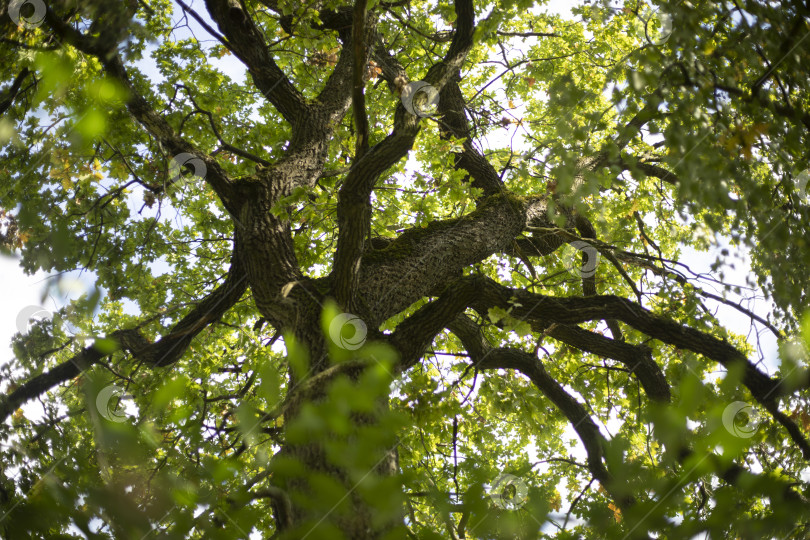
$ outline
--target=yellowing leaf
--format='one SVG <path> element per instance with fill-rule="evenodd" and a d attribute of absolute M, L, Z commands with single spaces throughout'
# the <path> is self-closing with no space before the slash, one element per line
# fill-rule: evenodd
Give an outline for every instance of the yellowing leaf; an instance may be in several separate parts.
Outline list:
<path fill-rule="evenodd" d="M 615 504 L 611 502 L 610 504 L 609 502 L 608 508 L 613 511 L 616 522 L 620 522 L 621 520 L 621 512 L 619 508 L 614 505 Z"/>
<path fill-rule="evenodd" d="M 549 501 L 549 505 L 551 509 L 555 511 L 559 511 L 562 505 L 562 501 L 561 496 L 557 489 L 555 489 Z"/>

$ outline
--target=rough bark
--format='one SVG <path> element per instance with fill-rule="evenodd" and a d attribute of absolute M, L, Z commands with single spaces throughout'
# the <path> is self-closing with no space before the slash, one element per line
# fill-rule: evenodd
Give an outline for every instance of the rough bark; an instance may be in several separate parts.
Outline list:
<path fill-rule="evenodd" d="M 784 381 L 765 375 L 733 346 L 717 337 L 650 312 L 639 304 L 623 298 L 597 295 L 594 282 L 583 283 L 585 296 L 558 298 L 505 287 L 490 278 L 463 277 L 464 270 L 496 254 L 542 258 L 572 239 L 570 230 L 556 229 L 549 208 L 553 193 L 541 192 L 521 198 L 507 191 L 497 171 L 475 147 L 459 83 L 466 56 L 473 44 L 474 8 L 471 0 L 455 0 L 456 27 L 444 57 L 423 78 L 440 91 L 441 135 L 464 141 L 453 163 L 482 194 L 473 210 L 459 218 L 433 222 L 424 228 L 407 229 L 393 240 L 369 239 L 372 220 L 371 196 L 380 177 L 408 154 L 419 132 L 421 120 L 397 105 L 392 132 L 380 142 L 369 141 L 360 70 L 373 57 L 391 89 L 401 86 L 405 71 L 387 51 L 385 38 L 374 31 L 374 18 L 360 0 L 355 9 L 321 10 L 322 28 L 337 32 L 342 47 L 338 60 L 318 97 L 308 101 L 275 62 L 259 26 L 238 0 L 206 0 L 205 5 L 225 44 L 247 68 L 253 83 L 293 130 L 285 156 L 245 177 L 231 179 L 216 159 L 183 139 L 138 90 L 117 53 L 103 38 L 82 33 L 49 8 L 45 19 L 50 32 L 66 43 L 99 59 L 107 74 L 119 80 L 129 91 L 128 109 L 132 119 L 173 154 L 188 152 L 202 159 L 209 170 L 205 180 L 229 214 L 235 236 L 233 260 L 226 279 L 160 339 L 151 344 L 135 329 L 122 329 L 109 335 L 125 350 L 152 367 L 169 367 L 179 361 L 192 338 L 232 307 L 249 287 L 258 312 L 279 332 L 288 332 L 308 350 L 309 368 L 305 376 L 290 371 L 290 394 L 281 410 L 286 425 L 294 422 L 305 404 L 322 400 L 332 376 L 338 372 L 356 380 L 364 366 L 349 364 L 333 372 L 320 319 L 324 302 L 333 297 L 341 309 L 359 315 L 368 327 L 371 338 L 389 343 L 399 354 L 398 374 L 416 366 L 438 334 L 448 328 L 459 337 L 477 370 L 511 369 L 522 373 L 570 420 L 588 453 L 588 469 L 623 509 L 634 505 L 636 498 L 609 472 L 604 457 L 604 438 L 584 407 L 551 377 L 535 354 L 485 343 L 464 313 L 471 309 L 486 318 L 489 309 L 497 306 L 530 323 L 534 331 L 591 354 L 619 361 L 639 380 L 648 398 L 664 405 L 671 400 L 670 385 L 645 344 L 624 342 L 616 320 L 670 346 L 693 351 L 725 367 L 743 366 L 743 384 L 788 433 L 809 460 L 810 444 L 798 425 L 780 411 L 778 398 L 794 392 Z M 297 260 L 289 220 L 273 211 L 280 200 L 298 187 L 312 187 L 325 172 L 329 140 L 353 103 L 362 139 L 341 187 L 337 207 L 338 236 L 331 274 L 318 280 L 308 276 Z M 4 419 L 25 402 L 76 376 L 108 354 L 90 346 L 71 359 L 21 385 L 1 402 L 0 415 Z M 328 517 L 310 514 L 298 501 L 313 489 L 304 479 L 293 479 L 281 485 L 268 485 L 255 496 L 272 499 L 281 533 Z M 322 445 L 315 441 L 305 444 L 285 444 L 279 456 L 301 462 L 308 471 L 336 477 L 351 494 L 354 486 L 351 476 L 330 462 Z M 369 506 L 351 495 L 352 514 L 334 520 L 347 538 L 376 538 L 398 523 L 375 524 Z M 611 143 L 622 150 L 653 114 L 647 108 L 634 118 Z M 595 241 L 596 235 L 587 218 L 558 205 L 570 228 Z M 430 301 L 385 336 L 377 330 L 382 323 L 428 297 Z M 397 471 L 396 449 L 380 447 L 375 474 L 392 475 Z M 578 172 L 608 165 L 606 150 L 582 159 Z M 678 182 L 672 173 L 657 165 L 641 164 L 640 171 L 668 182 Z M 578 325 L 595 320 L 608 320 L 614 340 Z M 20 74 L 0 106 L 0 115 L 10 105 L 27 74 Z M 722 474 L 732 483 L 742 472 L 733 466 Z M 374 415 L 353 418 L 360 427 L 375 422 Z M 802 388 L 810 387 L 810 376 L 804 372 L 798 379 Z M 267 8 L 278 11 L 275 1 L 265 1 Z"/>

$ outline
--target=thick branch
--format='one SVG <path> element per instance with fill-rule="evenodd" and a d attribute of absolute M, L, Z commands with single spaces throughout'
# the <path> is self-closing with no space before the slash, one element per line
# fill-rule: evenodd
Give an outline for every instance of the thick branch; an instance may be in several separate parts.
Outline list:
<path fill-rule="evenodd" d="M 279 112 L 295 129 L 307 109 L 304 98 L 274 61 L 265 41 L 262 33 L 253 20 L 238 0 L 206 0 L 206 6 L 212 18 L 232 46 L 236 55 L 247 67 L 257 87 Z"/>
<path fill-rule="evenodd" d="M 339 232 L 333 273 L 335 277 L 334 286 L 334 295 L 339 304 L 350 309 L 359 274 L 363 244 L 370 226 L 371 208 L 370 194 L 376 181 L 382 173 L 406 155 L 412 146 L 419 128 L 416 116 L 402 114 L 398 109 L 399 128 L 381 142 L 372 147 L 352 168 L 340 189 L 337 210 Z"/>
<path fill-rule="evenodd" d="M 443 121 L 440 125 L 442 139 L 448 139 L 452 136 L 463 141 L 462 151 L 455 153 L 455 168 L 466 170 L 472 180 L 472 186 L 481 189 L 485 196 L 498 193 L 503 190 L 503 183 L 493 166 L 489 162 L 472 144 L 469 125 L 465 110 L 466 105 L 456 78 L 447 83 L 440 93 L 439 111 L 442 115 Z"/>
<path fill-rule="evenodd" d="M 619 164 L 623 167 L 623 170 L 629 170 L 633 168 L 637 169 L 645 174 L 645 175 L 657 178 L 672 185 L 677 185 L 681 182 L 677 175 L 660 166 L 650 163 L 641 161 L 631 164 L 624 160 L 620 160 Z"/>
<path fill-rule="evenodd" d="M 603 449 L 604 439 L 597 426 L 584 407 L 555 380 L 548 373 L 542 363 L 536 356 L 517 349 L 505 348 L 492 348 L 483 339 L 477 326 L 467 316 L 460 316 L 447 326 L 456 334 L 471 356 L 474 365 L 479 369 L 513 369 L 521 372 L 559 409 L 573 426 L 584 446 L 587 454 L 587 463 L 589 471 L 603 486 L 620 507 L 626 508 L 632 505 L 634 501 L 633 497 L 624 492 L 607 469 L 603 460 Z"/>
<path fill-rule="evenodd" d="M 352 102 L 353 77 L 354 63 L 356 59 L 352 34 L 352 8 L 341 8 L 336 12 L 321 10 L 321 19 L 324 23 L 325 27 L 337 30 L 341 41 L 343 45 L 338 60 L 320 93 L 310 106 L 314 109 L 313 115 L 317 116 L 321 123 L 320 129 L 329 130 L 330 134 L 332 128 L 338 124 L 348 110 Z M 365 32 L 364 50 L 367 47 L 368 40 L 374 35 L 374 25 L 367 21 Z M 294 147 L 294 141 L 291 141 L 291 147 Z"/>
<path fill-rule="evenodd" d="M 626 365 L 639 380 L 646 393 L 652 400 L 665 403 L 671 400 L 670 388 L 661 369 L 652 358 L 650 347 L 643 345 L 636 345 L 611 339 L 573 325 L 553 325 L 547 329 L 546 333 L 555 339 L 586 352 L 618 361 Z"/>
<path fill-rule="evenodd" d="M 269 486 L 255 492 L 250 496 L 254 499 L 261 498 L 270 498 L 273 502 L 273 507 L 275 511 L 275 518 L 278 530 L 288 530 L 292 525 L 292 509 L 289 497 L 283 490 L 274 486 Z"/>
<path fill-rule="evenodd" d="M 447 321 L 455 320 L 466 308 L 476 291 L 474 280 L 469 280 L 461 283 L 458 287 L 454 287 L 442 294 L 438 299 L 423 306 L 397 326 L 396 330 L 389 338 L 390 342 L 400 354 L 399 371 L 405 371 L 418 361 L 435 338 L 447 325 Z"/>
<path fill-rule="evenodd" d="M 363 248 L 371 224 L 371 192 L 380 175 L 405 156 L 412 146 L 419 129 L 418 117 L 406 112 L 400 103 L 395 114 L 395 128 L 391 134 L 364 154 L 353 166 L 340 190 L 337 210 L 339 232 L 333 272 L 334 281 L 333 293 L 339 304 L 348 309 L 354 309 L 355 296 L 358 286 Z M 471 0 L 456 0 L 455 7 L 457 18 L 457 29 L 448 51 L 443 60 L 429 70 L 424 79 L 440 89 L 448 81 L 450 76 L 458 71 L 473 43 L 474 11 Z"/>
<path fill-rule="evenodd" d="M 532 355 L 522 351 L 492 348 L 482 335 L 480 327 L 468 317 L 462 314 L 448 324 L 447 328 L 459 338 L 478 369 L 485 369 L 492 367 L 517 369 L 527 375 L 547 397 L 551 397 L 537 382 L 551 389 L 557 381 L 550 382 L 541 377 L 532 377 L 533 364 L 537 363 L 542 369 L 542 363 Z M 729 465 L 715 455 L 710 454 L 717 476 L 732 486 L 742 482 L 756 481 L 770 483 L 775 480 L 752 473 L 739 464 L 733 463 Z M 563 406 L 558 406 L 572 423 L 586 415 L 584 409 L 578 411 L 576 406 L 582 407 L 569 395 L 570 400 L 561 396 Z M 781 495 L 787 501 L 806 503 L 805 498 L 794 490 L 790 483 L 781 483 Z M 586 449 L 590 446 L 592 452 L 599 450 L 595 446 L 597 435 L 599 443 L 603 440 L 598 432 L 594 436 L 593 428 L 577 434 L 589 440 Z M 685 446 L 669 449 L 680 463 L 684 463 L 694 452 Z M 600 479 L 591 467 L 591 455 L 589 451 L 588 467 L 597 479 Z M 626 343 L 616 343 L 623 347 L 627 347 Z M 601 473 L 597 467 L 597 472 Z"/>
<path fill-rule="evenodd" d="M 543 198 L 521 200 L 504 194 L 487 198 L 476 210 L 460 218 L 433 221 L 426 227 L 408 229 L 382 249 L 366 252 L 361 269 L 359 290 L 365 310 L 364 319 L 371 325 L 378 324 L 424 297 L 434 295 L 461 277 L 463 269 L 513 245 L 515 237 L 523 231 L 528 221 L 545 214 L 547 207 Z"/>
<path fill-rule="evenodd" d="M 512 315 L 518 318 L 542 324 L 554 322 L 565 324 L 578 324 L 586 321 L 611 318 L 619 320 L 654 338 L 679 348 L 693 351 L 719 363 L 728 369 L 743 368 L 743 383 L 755 398 L 789 433 L 794 441 L 801 449 L 806 459 L 810 459 L 810 444 L 794 422 L 778 409 L 778 398 L 795 390 L 782 379 L 772 378 L 763 373 L 732 345 L 711 335 L 654 314 L 637 304 L 616 296 L 605 296 L 557 298 L 536 294 L 523 290 L 504 287 L 489 279 L 481 288 L 481 293 L 473 306 L 479 312 L 486 313 L 489 307 L 497 306 L 512 310 Z M 799 386 L 803 388 L 810 386 L 810 377 L 805 370 L 796 379 L 801 381 Z"/>
<path fill-rule="evenodd" d="M 624 150 L 627 145 L 654 116 L 658 109 L 661 98 L 661 92 L 657 91 L 647 96 L 644 107 L 625 125 L 619 129 L 619 132 L 613 143 L 619 151 Z M 608 150 L 604 146 L 603 151 Z"/>
<path fill-rule="evenodd" d="M 450 46 L 442 61 L 432 66 L 428 71 L 424 80 L 440 90 L 459 72 L 473 44 L 473 38 L 475 27 L 475 12 L 472 0 L 456 0 L 454 6 L 456 15 L 455 30 Z"/>
<path fill-rule="evenodd" d="M 2 100 L 0 100 L 0 115 L 4 114 L 11 106 L 20 90 L 23 82 L 30 72 L 27 68 L 23 68 L 18 74 L 13 81 Z"/>
<path fill-rule="evenodd" d="M 201 301 L 163 337 L 136 356 L 140 360 L 156 366 L 168 366 L 180 359 L 195 336 L 208 326 L 222 317 L 231 307 L 237 303 L 248 287 L 247 276 L 241 263 L 239 254 L 235 247 L 230 268 L 223 283 L 215 289 Z"/>
<path fill-rule="evenodd" d="M 73 378 L 82 372 L 100 361 L 110 353 L 99 349 L 94 344 L 83 349 L 73 357 L 50 370 L 34 377 L 0 400 L 0 422 L 4 421 L 24 403 L 41 395 L 55 386 Z M 140 334 L 137 329 L 113 331 L 108 337 L 119 343 L 121 347 L 130 350 L 134 353 L 143 349 L 148 343 Z"/>
<path fill-rule="evenodd" d="M 366 0 L 356 0 L 354 9 L 352 38 L 353 56 L 353 68 L 352 77 L 353 81 L 352 98 L 356 136 L 355 160 L 361 159 L 369 147 L 369 126 L 365 101 L 365 75 L 367 64 L 367 49 L 365 41 L 366 7 Z"/>
<path fill-rule="evenodd" d="M 217 320 L 241 298 L 248 284 L 235 255 L 231 267 L 224 282 L 201 301 L 162 338 L 152 344 L 144 337 L 137 328 L 120 330 L 111 333 L 108 337 L 118 343 L 120 348 L 131 352 L 135 358 L 150 366 L 166 366 L 172 364 L 182 357 L 194 337 L 213 322 Z M 15 390 L 0 402 L 0 421 L 4 420 L 25 402 L 42 394 L 55 386 L 71 379 L 112 353 L 108 350 L 101 350 L 94 344 L 85 348 L 68 360 L 58 365 L 49 371 L 36 376 Z"/>

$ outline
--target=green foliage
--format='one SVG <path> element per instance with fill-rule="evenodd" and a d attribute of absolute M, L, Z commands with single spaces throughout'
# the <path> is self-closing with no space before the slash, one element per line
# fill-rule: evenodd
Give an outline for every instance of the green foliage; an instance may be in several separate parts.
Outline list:
<path fill-rule="evenodd" d="M 194 339 L 184 359 L 170 368 L 145 369 L 108 339 L 95 339 L 96 348 L 113 356 L 42 399 L 41 411 L 18 410 L 0 430 L 0 535 L 6 538 L 202 538 L 269 537 L 275 529 L 271 499 L 251 489 L 268 478 L 281 489 L 306 481 L 313 491 L 295 503 L 328 519 L 307 521 L 287 533 L 288 538 L 341 539 L 334 523 L 351 519 L 351 498 L 362 498 L 380 523 L 401 518 L 388 537 L 447 538 L 465 522 L 467 538 L 617 538 L 649 528 L 668 538 L 797 537 L 807 533 L 808 509 L 785 498 L 778 482 L 795 482 L 808 498 L 805 461 L 782 427 L 761 411 L 752 437 L 738 437 L 723 422 L 728 403 L 750 401 L 734 369 L 718 375 L 703 357 L 656 342 L 646 343 L 672 386 L 672 407 L 649 403 L 636 378 L 618 364 L 555 342 L 503 308 L 491 309 L 483 323 L 487 341 L 539 352 L 549 374 L 586 404 L 608 438 L 604 454 L 619 488 L 635 492 L 638 504 L 624 513 L 584 466 L 580 444 L 562 412 L 530 382 L 508 370 L 477 372 L 454 335 L 441 333 L 424 359 L 407 373 L 394 373 L 395 352 L 372 340 L 352 351 L 325 340 L 334 377 L 317 400 L 295 402 L 310 376 L 314 360 L 292 334 L 283 334 L 284 352 L 265 330 L 252 298 L 246 298 Z M 791 338 L 780 344 L 778 374 L 793 386 L 810 344 L 808 289 L 810 202 L 801 199 L 793 180 L 810 165 L 807 138 L 792 122 L 808 122 L 807 45 L 784 41 L 795 23 L 800 41 L 809 29 L 795 6 L 772 3 L 669 2 L 673 26 L 665 42 L 661 20 L 641 21 L 635 1 L 618 10 L 596 1 L 574 8 L 574 21 L 544 11 L 541 1 L 475 2 L 478 23 L 460 86 L 487 157 L 513 193 L 527 196 L 556 195 L 552 208 L 568 205 L 590 216 L 603 242 L 657 260 L 678 260 L 684 248 L 713 248 L 721 237 L 750 252 L 755 283 L 776 307 L 772 320 Z M 97 288 L 51 321 L 40 321 L 13 340 L 14 359 L 1 368 L 4 393 L 76 355 L 85 344 L 65 334 L 60 317 L 94 337 L 137 325 L 153 341 L 178 322 L 227 269 L 233 224 L 213 190 L 201 181 L 168 188 L 171 155 L 127 115 L 127 89 L 104 73 L 100 63 L 68 45 L 52 47 L 41 30 L 9 29 L 9 39 L 25 46 L 2 44 L 4 85 L 25 67 L 37 75 L 24 110 L 0 116 L 0 204 L 19 221 L 21 267 L 27 272 L 93 270 Z M 234 76 L 232 52 L 216 42 L 173 30 L 180 13 L 172 2 L 149 0 L 140 4 L 121 49 L 134 87 L 190 142 L 209 154 L 222 146 L 202 110 L 210 112 L 223 141 L 270 161 L 279 160 L 291 139 L 288 127 L 246 76 Z M 400 240 L 368 257 L 402 256 L 420 232 L 449 226 L 473 210 L 480 193 L 453 164 L 462 141 L 441 138 L 438 121 L 424 121 L 410 156 L 385 172 L 373 191 L 372 236 Z M 333 65 L 311 61 L 340 47 L 335 33 L 318 31 L 318 11 L 305 3 L 282 2 L 280 10 L 291 17 L 292 35 L 261 2 L 247 1 L 280 66 L 308 100 L 319 94 Z M 309 278 L 320 278 L 331 270 L 336 240 L 336 202 L 345 174 L 321 177 L 315 189 L 295 189 L 270 211 L 293 223 L 295 255 Z M 380 8 L 379 33 L 392 38 L 391 53 L 417 81 L 450 46 L 429 36 L 454 28 L 453 2 L 414 2 Z M 655 277 L 639 266 L 626 268 L 630 279 L 644 286 L 646 308 L 714 335 L 751 354 L 742 329 L 722 329 L 695 287 Z M 543 258 L 536 277 L 518 257 L 494 256 L 464 271 L 496 278 L 505 285 L 553 296 L 581 295 L 581 282 L 562 249 Z M 372 145 L 389 135 L 398 98 L 375 79 L 365 87 Z M 327 171 L 351 166 L 355 131 L 348 114 L 329 141 Z M 328 463 L 348 474 L 341 479 L 278 451 L 284 444 L 305 445 L 323 442 Z M 603 260 L 598 292 L 633 297 L 625 278 Z M 810 425 L 806 393 L 785 400 L 780 408 L 807 433 Z M 254 174 L 256 163 L 220 150 L 217 163 L 234 178 Z M 635 115 L 653 111 L 645 133 L 620 149 L 614 142 Z M 733 461 L 763 469 L 732 487 L 718 479 Z M 383 450 L 397 453 L 399 469 L 390 476 L 372 474 Z M 503 473 L 520 479 L 505 492 L 506 509 L 491 487 Z M 606 153 L 605 166 L 577 175 L 581 158 Z M 651 162 L 678 175 L 674 186 L 644 172 Z M 326 302 L 321 319 L 325 337 L 340 309 Z M 665 449 L 686 440 L 694 452 L 681 462 Z M 101 413 L 97 398 L 110 384 L 121 390 Z M 390 332 L 423 301 L 374 329 Z M 71 24 L 108 5 L 93 1 L 74 14 Z M 510 42 L 507 35 L 534 32 L 554 34 Z M 626 342 L 640 343 L 648 338 L 628 328 Z M 293 405 L 301 408 L 288 425 L 282 412 Z"/>

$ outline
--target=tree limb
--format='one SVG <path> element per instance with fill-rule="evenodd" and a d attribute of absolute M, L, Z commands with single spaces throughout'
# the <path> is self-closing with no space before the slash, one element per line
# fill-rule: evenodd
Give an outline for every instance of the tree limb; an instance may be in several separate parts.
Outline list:
<path fill-rule="evenodd" d="M 559 298 L 540 295 L 523 290 L 504 287 L 491 280 L 487 280 L 479 286 L 481 293 L 472 306 L 477 311 L 485 313 L 489 307 L 511 308 L 513 317 L 543 324 L 554 322 L 565 324 L 577 324 L 590 320 L 611 318 L 619 320 L 654 338 L 679 348 L 693 351 L 719 363 L 727 369 L 741 368 L 743 372 L 742 382 L 748 388 L 752 395 L 788 432 L 793 440 L 801 449 L 806 459 L 810 459 L 810 443 L 795 423 L 778 409 L 778 398 L 791 393 L 797 389 L 810 387 L 810 374 L 805 370 L 791 379 L 801 381 L 793 388 L 785 380 L 770 377 L 763 373 L 732 345 L 711 335 L 654 314 L 637 304 L 616 296 L 596 296 L 584 298 L 571 297 Z"/>
<path fill-rule="evenodd" d="M 585 448 L 587 455 L 587 465 L 590 472 L 603 486 L 619 507 L 626 509 L 634 504 L 635 500 L 616 480 L 609 472 L 603 460 L 603 451 L 604 439 L 597 426 L 584 407 L 547 373 L 542 363 L 536 356 L 517 349 L 507 348 L 491 348 L 481 337 L 478 327 L 467 316 L 460 316 L 447 325 L 457 335 L 470 355 L 476 368 L 483 370 L 492 369 L 514 369 L 524 374 L 563 414 L 573 426 Z"/>
<path fill-rule="evenodd" d="M 405 156 L 412 146 L 419 129 L 419 118 L 406 112 L 403 104 L 398 104 L 395 115 L 395 128 L 391 134 L 364 154 L 353 166 L 340 189 L 337 210 L 339 231 L 333 271 L 333 293 L 339 305 L 347 309 L 355 309 L 355 294 L 358 284 L 363 248 L 371 222 L 371 211 L 370 194 L 380 175 Z M 474 21 L 474 10 L 471 0 L 456 0 L 457 29 L 448 51 L 443 60 L 430 68 L 424 80 L 441 89 L 448 81 L 451 75 L 458 71 L 473 43 Z"/>
<path fill-rule="evenodd" d="M 143 337 L 138 328 L 117 330 L 107 336 L 118 343 L 119 347 L 130 352 L 137 359 L 152 367 L 162 367 L 170 365 L 180 359 L 195 336 L 212 323 L 217 320 L 241 298 L 247 287 L 246 276 L 242 270 L 235 252 L 230 269 L 224 281 L 201 301 L 165 335 L 152 344 Z M 0 402 L 0 421 L 4 420 L 25 402 L 76 376 L 112 353 L 108 349 L 100 350 L 95 343 L 85 348 L 68 360 L 33 378 L 15 390 Z"/>
<path fill-rule="evenodd" d="M 234 54 L 245 64 L 257 87 L 268 100 L 295 129 L 299 124 L 307 109 L 303 95 L 294 87 L 287 77 L 274 61 L 261 32 L 253 20 L 238 0 L 206 0 L 205 3 L 210 15 L 233 48 Z"/>

